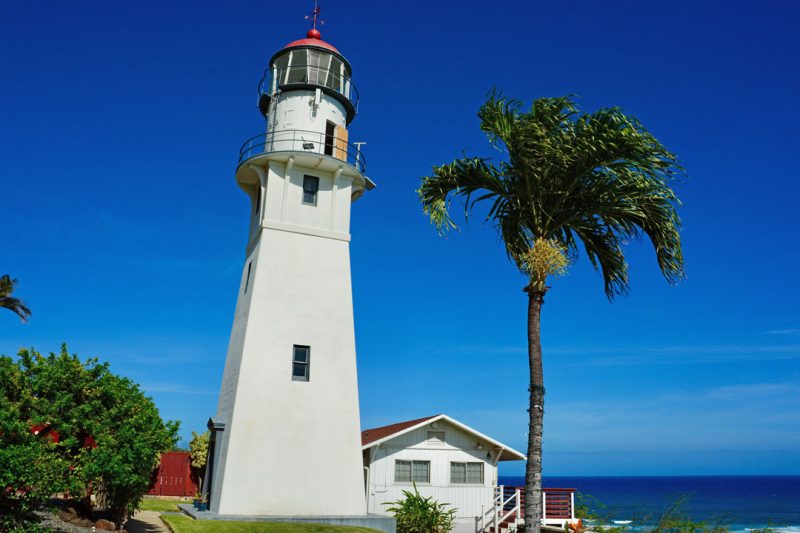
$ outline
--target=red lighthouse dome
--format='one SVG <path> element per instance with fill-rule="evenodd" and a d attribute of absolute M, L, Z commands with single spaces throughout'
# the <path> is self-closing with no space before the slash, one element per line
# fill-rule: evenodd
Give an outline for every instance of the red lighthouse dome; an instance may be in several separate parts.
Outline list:
<path fill-rule="evenodd" d="M 321 34 L 318 29 L 312 28 L 306 33 L 306 38 L 293 41 L 286 45 L 283 49 L 301 46 L 313 46 L 327 49 L 338 54 L 341 54 L 336 47 L 321 39 Z"/>

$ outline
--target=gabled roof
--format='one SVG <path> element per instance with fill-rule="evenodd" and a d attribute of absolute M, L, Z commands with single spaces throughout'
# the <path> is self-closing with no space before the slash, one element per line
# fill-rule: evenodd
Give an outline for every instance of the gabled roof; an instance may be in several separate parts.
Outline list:
<path fill-rule="evenodd" d="M 526 460 L 525 455 L 511 448 L 444 414 L 436 415 L 398 423 L 362 431 L 362 451 L 371 448 L 404 434 L 439 421 L 443 421 L 463 430 L 488 443 L 493 447 L 501 449 L 499 461 L 512 460 Z"/>
<path fill-rule="evenodd" d="M 413 428 L 421 425 L 427 421 L 442 415 L 436 415 L 422 418 L 366 430 L 362 431 L 361 435 L 362 439 L 362 446 L 370 445 L 379 441 L 383 442 L 386 437 L 394 436 L 399 433 L 404 433 L 406 429 Z"/>

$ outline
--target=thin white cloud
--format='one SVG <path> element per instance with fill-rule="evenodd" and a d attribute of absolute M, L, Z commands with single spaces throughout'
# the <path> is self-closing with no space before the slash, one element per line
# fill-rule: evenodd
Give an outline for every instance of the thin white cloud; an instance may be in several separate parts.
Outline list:
<path fill-rule="evenodd" d="M 551 403 L 546 412 L 545 427 L 550 437 L 550 445 L 565 451 L 575 451 L 589 447 L 600 450 L 644 450 L 672 452 L 697 449 L 710 451 L 722 447 L 733 449 L 800 449 L 800 434 L 796 429 L 800 423 L 800 381 L 768 383 L 739 383 L 641 396 L 635 401 L 600 397 L 589 399 L 582 397 L 570 402 Z"/>
<path fill-rule="evenodd" d="M 612 366 L 642 363 L 667 365 L 680 364 L 743 361 L 788 360 L 800 359 L 800 345 L 756 345 L 734 344 L 718 344 L 714 345 L 682 345 L 639 347 L 609 347 L 605 346 L 585 347 L 566 347 L 544 348 L 545 353 L 571 354 L 570 362 L 577 365 Z"/>
<path fill-rule="evenodd" d="M 213 391 L 199 387 L 193 387 L 179 383 L 156 382 L 152 383 L 144 383 L 140 386 L 145 392 L 150 393 L 156 392 L 188 395 L 217 396 L 217 390 Z"/>
<path fill-rule="evenodd" d="M 770 335 L 781 335 L 800 336 L 800 328 L 792 328 L 788 329 L 779 329 L 766 331 L 765 334 Z"/>
<path fill-rule="evenodd" d="M 489 355 L 522 354 L 527 353 L 527 345 L 520 345 L 516 346 L 512 345 L 471 344 L 452 344 L 454 345 L 434 346 L 428 346 L 422 347 L 419 351 L 430 353 L 464 355 Z"/>

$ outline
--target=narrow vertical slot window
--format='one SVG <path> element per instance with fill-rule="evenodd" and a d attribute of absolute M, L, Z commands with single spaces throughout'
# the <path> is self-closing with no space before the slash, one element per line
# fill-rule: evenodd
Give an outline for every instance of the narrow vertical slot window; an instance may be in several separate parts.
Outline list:
<path fill-rule="evenodd" d="M 262 199 L 262 193 L 261 186 L 259 183 L 257 186 L 257 193 L 255 209 L 255 213 L 258 214 L 260 213 L 260 207 Z"/>
<path fill-rule="evenodd" d="M 310 375 L 310 346 L 293 345 L 292 380 L 295 381 L 309 381 Z"/>
<path fill-rule="evenodd" d="M 246 276 L 244 289 L 244 293 L 246 294 L 248 290 L 250 277 L 251 273 L 252 261 L 248 263 Z"/>
<path fill-rule="evenodd" d="M 303 203 L 309 205 L 317 205 L 317 198 L 319 187 L 319 178 L 317 177 L 305 175 L 303 181 Z"/>

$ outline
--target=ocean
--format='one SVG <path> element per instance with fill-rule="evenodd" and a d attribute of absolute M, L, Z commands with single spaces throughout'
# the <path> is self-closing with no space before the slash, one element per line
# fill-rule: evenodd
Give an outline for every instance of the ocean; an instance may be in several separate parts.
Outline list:
<path fill-rule="evenodd" d="M 544 486 L 555 488 L 574 488 L 583 495 L 592 497 L 583 499 L 606 523 L 616 520 L 632 520 L 632 526 L 645 526 L 653 523 L 676 502 L 681 501 L 678 512 L 694 521 L 703 521 L 710 525 L 721 525 L 735 532 L 769 527 L 782 532 L 800 533 L 800 476 L 665 476 L 661 477 L 544 477 Z M 524 485 L 524 477 L 500 476 L 499 483 L 505 485 Z"/>

